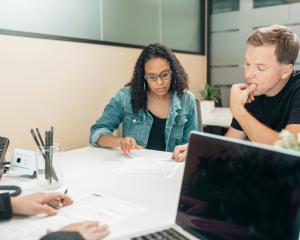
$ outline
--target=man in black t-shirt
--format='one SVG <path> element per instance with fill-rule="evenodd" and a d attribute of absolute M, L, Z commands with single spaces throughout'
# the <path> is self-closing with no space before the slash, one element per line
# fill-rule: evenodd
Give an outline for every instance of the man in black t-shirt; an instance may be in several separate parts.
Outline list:
<path fill-rule="evenodd" d="M 247 46 L 244 59 L 244 65 L 245 83 L 238 84 L 234 84 L 231 89 L 230 100 L 230 108 L 234 118 L 226 136 L 243 139 L 248 138 L 252 141 L 272 145 L 278 140 L 280 130 L 285 129 L 293 133 L 300 133 L 300 72 L 293 71 L 293 66 L 298 55 L 299 43 L 296 35 L 287 27 L 278 25 L 257 29 L 247 40 Z"/>
<path fill-rule="evenodd" d="M 293 71 L 293 66 L 297 58 L 299 49 L 299 42 L 297 37 L 289 28 L 279 25 L 272 26 L 258 29 L 247 39 L 247 46 L 244 59 L 244 67 L 245 83 L 238 84 L 234 84 L 231 89 L 230 100 L 230 106 L 233 117 L 231 126 L 225 136 L 242 139 L 249 138 L 251 141 L 266 144 L 273 144 L 278 140 L 280 130 L 285 129 L 293 133 L 300 133 L 300 72 Z M 174 151 L 172 158 L 178 161 L 186 160 L 187 144 L 177 146 Z"/>

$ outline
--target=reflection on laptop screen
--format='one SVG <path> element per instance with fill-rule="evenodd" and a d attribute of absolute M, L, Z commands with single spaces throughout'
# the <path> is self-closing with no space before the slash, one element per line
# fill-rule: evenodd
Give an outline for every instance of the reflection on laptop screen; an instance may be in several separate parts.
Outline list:
<path fill-rule="evenodd" d="M 188 153 L 176 223 L 187 229 L 203 239 L 223 240 L 240 239 L 252 239 L 267 240 L 280 239 L 285 240 L 298 239 L 300 216 L 298 209 L 300 198 L 300 155 L 294 154 L 289 154 L 285 151 L 275 150 L 270 147 L 263 147 L 225 138 L 203 133 L 192 133 L 190 139 Z"/>

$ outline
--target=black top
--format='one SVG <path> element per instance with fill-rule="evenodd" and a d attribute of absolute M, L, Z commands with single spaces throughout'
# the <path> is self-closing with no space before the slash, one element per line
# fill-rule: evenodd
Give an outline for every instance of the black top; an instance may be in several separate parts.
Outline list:
<path fill-rule="evenodd" d="M 265 95 L 257 96 L 255 97 L 255 101 L 250 103 L 245 104 L 245 107 L 249 113 L 259 121 L 268 127 L 278 132 L 285 128 L 288 124 L 300 124 L 300 71 L 294 71 L 291 76 L 289 80 L 282 90 L 276 95 L 272 97 L 269 97 Z M 238 130 L 243 131 L 237 120 L 233 118 L 231 125 L 234 128 Z"/>
<path fill-rule="evenodd" d="M 9 193 L 4 193 L 0 194 L 0 220 L 10 219 L 12 216 L 12 210 L 10 198 Z"/>
<path fill-rule="evenodd" d="M 41 238 L 41 240 L 83 240 L 83 237 L 77 232 L 52 232 Z M 0 194 L 0 221 L 3 220 L 8 219 L 12 217 L 12 208 L 9 194 L 7 193 L 2 193 L 4 194 Z"/>
<path fill-rule="evenodd" d="M 150 132 L 146 149 L 150 149 L 155 150 L 164 151 L 166 150 L 165 137 L 165 131 L 166 119 L 163 119 L 159 118 L 152 113 L 153 112 L 148 111 L 151 115 L 153 118 L 153 123 Z"/>

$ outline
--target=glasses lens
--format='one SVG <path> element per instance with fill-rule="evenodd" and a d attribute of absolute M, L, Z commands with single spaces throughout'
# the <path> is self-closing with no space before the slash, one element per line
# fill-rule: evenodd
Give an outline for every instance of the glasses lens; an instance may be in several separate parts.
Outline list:
<path fill-rule="evenodd" d="M 160 78 L 164 80 L 169 80 L 170 78 L 171 72 L 167 71 L 165 71 L 160 74 Z"/>
<path fill-rule="evenodd" d="M 149 81 L 157 81 L 155 80 L 159 77 L 155 74 L 153 73 L 149 73 L 147 74 L 146 75 L 146 79 Z"/>

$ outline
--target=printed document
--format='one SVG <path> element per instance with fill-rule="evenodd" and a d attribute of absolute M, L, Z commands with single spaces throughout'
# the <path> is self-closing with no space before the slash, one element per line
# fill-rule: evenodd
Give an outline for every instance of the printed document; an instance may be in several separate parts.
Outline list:
<path fill-rule="evenodd" d="M 110 225 L 123 220 L 139 212 L 147 210 L 146 208 L 104 195 L 97 193 L 92 193 L 81 197 L 75 201 L 72 205 L 61 208 L 57 215 L 49 217 L 43 215 L 26 218 L 22 218 L 14 219 L 8 222 L 2 222 L 0 225 L 0 232 L 1 240 L 15 240 L 24 239 L 29 240 L 34 239 L 38 239 L 47 233 L 47 229 L 50 229 L 54 231 L 59 229 L 71 223 L 80 222 L 87 220 L 94 220 Z"/>
<path fill-rule="evenodd" d="M 175 172 L 179 166 L 181 164 L 179 163 L 178 163 L 173 160 L 165 158 L 164 159 L 152 158 L 132 158 L 128 160 L 121 167 L 114 171 L 115 174 L 141 175 L 150 176 L 164 177 L 168 178 L 172 177 Z"/>

